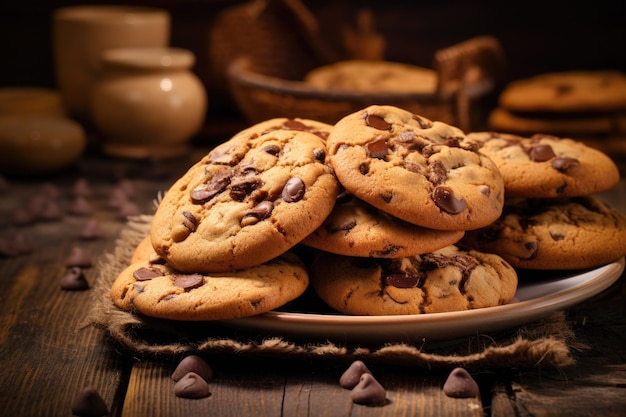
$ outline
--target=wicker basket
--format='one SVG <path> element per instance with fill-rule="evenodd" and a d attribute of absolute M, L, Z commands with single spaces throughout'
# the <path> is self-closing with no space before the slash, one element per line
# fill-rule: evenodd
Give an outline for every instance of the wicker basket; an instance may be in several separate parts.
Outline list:
<path fill-rule="evenodd" d="M 297 117 L 313 119 L 333 124 L 346 115 L 372 104 L 383 104 L 397 106 L 432 119 L 455 125 L 466 131 L 471 130 L 480 114 L 474 106 L 484 97 L 494 91 L 502 72 L 504 59 L 499 42 L 491 37 L 483 36 L 474 38 L 435 52 L 433 68 L 438 73 L 438 84 L 436 90 L 427 94 L 391 94 L 387 93 L 367 94 L 316 89 L 303 81 L 274 75 L 281 69 L 275 67 L 272 75 L 263 72 L 249 56 L 242 56 L 232 61 L 227 70 L 231 92 L 237 105 L 250 122 L 254 123 L 276 117 Z"/>

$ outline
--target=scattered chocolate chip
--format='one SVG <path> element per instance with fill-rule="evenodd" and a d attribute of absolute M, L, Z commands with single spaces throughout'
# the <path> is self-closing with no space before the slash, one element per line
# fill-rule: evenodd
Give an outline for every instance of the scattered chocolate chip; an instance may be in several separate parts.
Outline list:
<path fill-rule="evenodd" d="M 103 235 L 99 225 L 98 221 L 94 219 L 89 219 L 84 225 L 79 234 L 79 239 L 86 240 L 94 240 L 102 237 Z"/>
<path fill-rule="evenodd" d="M 477 383 L 465 369 L 459 367 L 452 370 L 444 384 L 443 387 L 444 394 L 449 397 L 458 398 L 471 398 L 479 395 L 479 388 Z"/>
<path fill-rule="evenodd" d="M 110 193 L 107 202 L 107 207 L 114 209 L 116 209 L 120 207 L 129 200 L 128 196 L 124 190 L 120 188 L 113 188 Z"/>
<path fill-rule="evenodd" d="M 87 180 L 83 178 L 80 178 L 75 181 L 72 187 L 72 195 L 76 197 L 80 196 L 83 197 L 88 197 L 92 195 L 92 191 L 89 184 Z"/>
<path fill-rule="evenodd" d="M 193 372 L 189 372 L 174 384 L 174 392 L 177 397 L 191 399 L 196 399 L 205 398 L 211 395 L 210 389 L 208 383 L 199 375 Z"/>
<path fill-rule="evenodd" d="M 75 266 L 83 268 L 92 267 L 92 260 L 90 254 L 80 246 L 75 245 L 71 249 L 70 253 L 66 260 L 66 267 L 73 267 Z"/>
<path fill-rule="evenodd" d="M 33 252 L 33 247 L 29 240 L 27 239 L 25 235 L 21 233 L 17 233 L 13 238 L 12 245 L 18 250 L 19 254 L 27 254 Z"/>
<path fill-rule="evenodd" d="M 289 203 L 300 201 L 304 197 L 306 187 L 302 179 L 298 177 L 291 177 L 286 183 L 283 188 L 281 196 L 283 200 Z"/>
<path fill-rule="evenodd" d="M 0 256 L 9 257 L 15 257 L 20 255 L 20 252 L 18 248 L 16 248 L 14 244 L 8 240 L 4 239 L 0 239 Z"/>
<path fill-rule="evenodd" d="M 578 166 L 580 162 L 574 158 L 563 157 L 559 157 L 561 158 L 556 158 L 552 161 L 551 166 L 555 169 L 560 172 L 566 172 L 572 168 Z"/>
<path fill-rule="evenodd" d="M 116 187 L 118 189 L 126 195 L 129 199 L 133 199 L 136 195 L 136 191 L 134 183 L 128 179 L 120 179 L 117 184 Z"/>
<path fill-rule="evenodd" d="M 355 387 L 359 382 L 361 377 L 364 373 L 372 374 L 363 361 L 357 360 L 351 364 L 341 376 L 339 382 L 340 386 L 347 389 L 351 389 Z"/>
<path fill-rule="evenodd" d="M 141 211 L 136 203 L 132 201 L 125 201 L 118 209 L 117 214 L 120 219 L 125 219 L 131 216 L 136 216 L 141 214 Z"/>
<path fill-rule="evenodd" d="M 0 193 L 6 192 L 10 187 L 9 181 L 3 176 L 5 175 L 0 174 Z"/>
<path fill-rule="evenodd" d="M 61 192 L 55 184 L 48 182 L 41 184 L 40 189 L 41 195 L 47 198 L 52 199 L 56 199 L 60 197 L 61 196 Z"/>
<path fill-rule="evenodd" d="M 200 286 L 204 285 L 204 277 L 199 274 L 177 274 L 173 275 L 174 285 L 184 289 L 186 291 L 196 288 L 200 287 Z"/>
<path fill-rule="evenodd" d="M 456 198 L 453 192 L 449 187 L 439 186 L 434 189 L 432 195 L 433 200 L 438 207 L 444 211 L 450 214 L 456 214 L 460 213 L 465 209 L 466 205 L 464 200 Z"/>
<path fill-rule="evenodd" d="M 387 122 L 381 117 L 377 115 L 367 114 L 365 116 L 365 121 L 367 125 L 376 129 L 381 130 L 391 130 L 392 126 L 392 125 Z"/>
<path fill-rule="evenodd" d="M 10 220 L 11 224 L 18 226 L 23 226 L 31 224 L 36 221 L 36 216 L 32 212 L 28 210 L 23 207 L 18 207 L 20 208 L 15 209 L 11 215 Z"/>
<path fill-rule="evenodd" d="M 199 356 L 195 355 L 189 355 L 182 359 L 170 377 L 175 381 L 178 381 L 190 372 L 193 372 L 201 377 L 207 382 L 211 380 L 213 376 L 213 370 L 205 360 Z"/>
<path fill-rule="evenodd" d="M 374 377 L 369 373 L 365 373 L 361 375 L 359 382 L 352 390 L 350 396 L 352 401 L 357 404 L 366 405 L 382 405 L 386 403 L 386 391 Z"/>
<path fill-rule="evenodd" d="M 90 288 L 89 284 L 81 268 L 76 266 L 67 269 L 64 275 L 61 280 L 61 288 L 65 290 L 75 291 L 79 291 L 86 290 Z"/>
<path fill-rule="evenodd" d="M 103 399 L 93 387 L 87 387 L 79 392 L 74 399 L 71 405 L 71 410 L 74 415 L 81 417 L 100 417 L 108 414 L 108 409 Z"/>
<path fill-rule="evenodd" d="M 141 281 L 146 281 L 163 275 L 162 273 L 149 268 L 143 267 L 142 267 L 133 272 L 133 276 L 136 280 Z"/>
<path fill-rule="evenodd" d="M 91 205 L 85 196 L 78 195 L 74 198 L 69 208 L 68 209 L 69 213 L 80 216 L 90 215 L 93 211 L 93 210 Z"/>
<path fill-rule="evenodd" d="M 38 214 L 38 219 L 46 221 L 53 221 L 60 220 L 65 216 L 59 205 L 56 201 L 52 200 L 45 200 Z"/>

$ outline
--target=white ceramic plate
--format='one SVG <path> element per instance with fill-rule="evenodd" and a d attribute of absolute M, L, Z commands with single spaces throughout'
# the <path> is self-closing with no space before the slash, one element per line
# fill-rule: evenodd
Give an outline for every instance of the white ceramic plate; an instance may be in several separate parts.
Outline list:
<path fill-rule="evenodd" d="M 399 316 L 350 316 L 338 314 L 321 314 L 274 311 L 253 317 L 222 321 L 225 325 L 255 332 L 261 336 L 294 336 L 312 340 L 326 340 L 340 342 L 422 342 L 436 340 L 450 340 L 471 335 L 507 329 L 541 318 L 552 312 L 572 306 L 601 292 L 618 280 L 624 269 L 625 262 L 623 258 L 618 261 L 604 266 L 583 272 L 571 273 L 551 273 L 542 271 L 535 277 L 525 277 L 520 283 L 514 300 L 506 305 L 466 311 Z"/>

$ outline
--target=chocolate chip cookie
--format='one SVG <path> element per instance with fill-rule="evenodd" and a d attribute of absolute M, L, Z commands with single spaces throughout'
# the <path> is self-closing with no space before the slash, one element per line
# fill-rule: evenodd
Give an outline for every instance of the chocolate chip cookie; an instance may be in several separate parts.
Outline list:
<path fill-rule="evenodd" d="M 574 71 L 552 72 L 514 81 L 505 87 L 499 98 L 500 106 L 510 111 L 525 112 L 580 112 L 584 113 L 595 112 L 617 111 L 626 109 L 626 74 L 619 71 L 603 70 L 596 71 Z"/>
<path fill-rule="evenodd" d="M 615 186 L 619 181 L 620 176 L 618 168 L 611 158 L 602 152 L 575 140 L 540 134 L 527 137 L 495 132 L 473 132 L 466 136 L 480 145 L 480 151 L 491 159 L 497 166 L 504 180 L 506 197 L 545 198 L 583 196 L 605 191 Z"/>
<path fill-rule="evenodd" d="M 178 270 L 189 272 L 220 272 L 246 268 L 266 262 L 291 248 L 320 226 L 332 210 L 340 185 L 326 161 L 326 145 L 322 138 L 306 130 L 261 130 L 249 129 L 215 148 L 178 179 L 166 193 L 155 212 L 150 233 L 152 245 L 157 254 Z"/>
<path fill-rule="evenodd" d="M 231 319 L 251 316 L 263 313 L 279 307 L 301 295 L 308 286 L 309 280 L 308 272 L 301 260 L 289 251 L 279 257 L 257 266 L 234 272 L 210 274 L 181 272 L 166 263 L 141 260 L 130 265 L 119 274 L 112 285 L 110 294 L 115 305 L 124 310 L 141 313 L 147 316 L 166 319 L 190 321 Z"/>
<path fill-rule="evenodd" d="M 463 236 L 464 231 L 444 231 L 424 228 L 404 221 L 394 217 L 356 198 L 348 193 L 342 193 L 338 198 L 333 210 L 329 216 L 319 228 L 301 242 L 306 245 L 329 252 L 350 256 L 386 258 L 396 258 L 416 255 L 434 251 L 455 243 Z"/>
<path fill-rule="evenodd" d="M 352 315 L 398 315 L 435 313 L 466 310 L 502 305 L 512 301 L 517 288 L 518 277 L 514 268 L 497 255 L 472 251 L 463 251 L 453 245 L 439 250 L 418 256 L 395 259 L 358 258 L 326 253 L 322 253 L 313 263 L 310 268 L 311 285 L 322 300 L 337 311 Z"/>
<path fill-rule="evenodd" d="M 434 121 L 393 106 L 378 106 L 374 105 L 348 115 L 336 123 L 327 140 L 329 159 L 337 177 L 346 190 L 375 207 L 405 221 L 428 228 L 443 230 L 466 230 L 485 226 L 498 218 L 502 210 L 504 186 L 502 178 L 496 166 L 489 158 L 478 152 L 478 145 L 468 139 L 460 129 L 442 122 Z"/>
<path fill-rule="evenodd" d="M 626 215 L 611 207 L 594 197 L 579 197 L 556 199 L 523 199 L 507 200 L 502 217 L 491 225 L 481 229 L 467 232 L 459 244 L 464 247 L 497 254 L 517 268 L 556 270 L 564 270 L 589 268 L 615 261 L 626 255 Z"/>
<path fill-rule="evenodd" d="M 434 70 L 403 63 L 387 61 L 359 60 L 344 60 L 316 68 L 307 73 L 304 78 L 304 82 L 321 89 L 357 92 L 366 92 L 406 94 L 412 93 L 419 94 L 431 94 L 435 92 L 437 87 L 438 75 Z"/>

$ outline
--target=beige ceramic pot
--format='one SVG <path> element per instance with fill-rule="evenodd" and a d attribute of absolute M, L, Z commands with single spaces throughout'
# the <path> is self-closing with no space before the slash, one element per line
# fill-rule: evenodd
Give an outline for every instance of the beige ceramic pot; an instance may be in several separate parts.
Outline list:
<path fill-rule="evenodd" d="M 42 87 L 28 86 L 26 87 L 6 87 L 0 88 L 0 117 L 7 116 L 35 116 L 58 117 L 67 117 L 68 113 L 63 103 L 60 93 L 55 90 Z"/>
<path fill-rule="evenodd" d="M 100 76 L 101 53 L 107 49 L 125 47 L 164 47 L 169 44 L 170 32 L 170 14 L 164 9 L 148 7 L 113 5 L 83 5 L 60 8 L 53 12 L 53 46 L 57 84 L 62 94 L 65 104 L 73 116 L 88 122 L 88 106 L 91 87 Z"/>
<path fill-rule="evenodd" d="M 102 56 L 103 76 L 93 87 L 91 98 L 91 117 L 95 126 L 102 135 L 102 151 L 108 155 L 135 158 L 159 158 L 180 156 L 189 150 L 189 142 L 204 124 L 208 100 L 205 87 L 191 69 L 195 62 L 195 55 L 189 50 L 177 48 L 122 48 L 105 51 Z"/>

